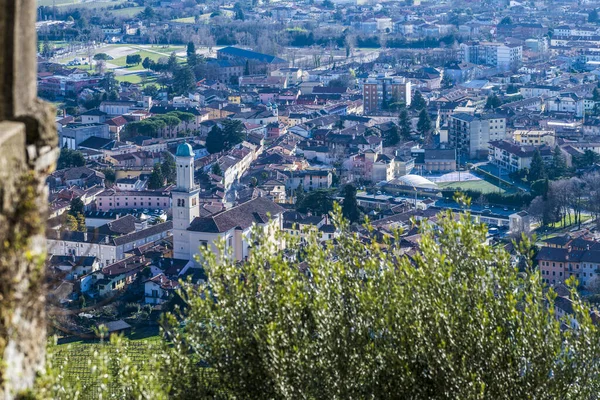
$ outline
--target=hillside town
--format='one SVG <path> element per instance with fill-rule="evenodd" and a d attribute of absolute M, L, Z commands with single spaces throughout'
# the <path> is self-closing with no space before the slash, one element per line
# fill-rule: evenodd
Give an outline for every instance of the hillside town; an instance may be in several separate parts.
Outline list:
<path fill-rule="evenodd" d="M 575 277 L 579 294 L 595 306 L 600 300 L 600 7 L 592 1 L 371 1 L 366 0 L 242 1 L 233 3 L 187 0 L 140 0 L 70 3 L 40 0 L 37 12 L 38 54 L 38 96 L 55 104 L 60 151 L 57 168 L 47 181 L 50 209 L 47 231 L 49 296 L 52 306 L 75 311 L 55 316 L 54 327 L 63 335 L 86 335 L 101 321 L 115 331 L 156 324 L 156 314 L 179 302 L 176 292 L 184 282 L 202 283 L 206 278 L 200 250 L 218 253 L 222 244 L 231 258 L 243 264 L 254 246 L 253 232 L 276 228 L 299 238 L 314 235 L 323 243 L 335 242 L 340 234 L 330 215 L 337 201 L 357 234 L 392 239 L 399 228 L 402 252 L 409 258 L 420 248 L 420 226 L 437 224 L 441 211 L 469 212 L 473 220 L 486 224 L 488 246 L 502 246 L 512 255 L 515 268 L 523 268 L 515 248 L 524 236 L 535 239 L 535 265 L 545 283 L 558 292 L 557 316 L 574 313 L 566 280 Z M 274 245 L 283 252 L 286 244 L 273 236 Z M 456 197 L 458 191 L 471 199 L 466 205 Z"/>

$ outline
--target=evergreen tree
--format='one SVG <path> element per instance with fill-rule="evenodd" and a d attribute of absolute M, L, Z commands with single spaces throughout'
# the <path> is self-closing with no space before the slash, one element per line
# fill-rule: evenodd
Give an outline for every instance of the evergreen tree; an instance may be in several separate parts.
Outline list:
<path fill-rule="evenodd" d="M 161 167 L 160 163 L 158 163 L 154 165 L 153 171 L 150 176 L 148 182 L 148 188 L 153 190 L 156 189 L 163 187 L 165 180 L 164 176 L 163 176 Z"/>
<path fill-rule="evenodd" d="M 223 176 L 222 170 L 218 162 L 215 162 L 211 170 L 212 174 L 220 176 Z"/>
<path fill-rule="evenodd" d="M 494 94 L 489 96 L 488 95 L 485 107 L 487 109 L 494 109 L 502 105 L 502 103 L 500 99 L 497 95 Z"/>
<path fill-rule="evenodd" d="M 176 165 L 174 157 L 170 153 L 165 151 L 163 154 L 163 161 L 161 164 L 161 172 L 163 176 L 166 180 L 168 184 L 174 184 L 176 181 Z"/>
<path fill-rule="evenodd" d="M 195 45 L 194 43 L 190 41 L 187 45 L 187 65 L 193 68 L 197 63 L 197 57 Z"/>
<path fill-rule="evenodd" d="M 399 117 L 399 124 L 400 134 L 402 138 L 406 140 L 410 139 L 412 130 L 408 112 L 405 108 L 400 112 Z"/>
<path fill-rule="evenodd" d="M 563 176 L 567 170 L 567 166 L 566 159 L 559 146 L 555 146 L 553 151 L 553 155 L 550 172 L 551 178 L 557 178 Z"/>
<path fill-rule="evenodd" d="M 396 145 L 400 140 L 399 128 L 394 124 L 390 129 L 385 132 L 383 145 L 387 147 Z"/>
<path fill-rule="evenodd" d="M 531 165 L 529 169 L 528 181 L 531 182 L 546 178 L 546 174 L 545 165 L 542 157 L 539 151 L 539 149 L 535 149 L 534 153 L 532 157 Z"/>
<path fill-rule="evenodd" d="M 83 214 L 85 210 L 85 207 L 83 201 L 79 198 L 74 198 L 70 203 L 69 214 L 75 217 L 79 214 Z"/>
<path fill-rule="evenodd" d="M 196 85 L 195 77 L 192 69 L 188 66 L 184 67 L 180 67 L 176 69 L 173 78 L 173 89 L 175 93 L 180 94 L 184 94 L 195 89 Z"/>
<path fill-rule="evenodd" d="M 427 106 L 426 100 L 423 97 L 420 91 L 417 90 L 414 95 L 412 100 L 411 107 L 413 109 L 419 111 L 423 109 Z"/>
<path fill-rule="evenodd" d="M 351 184 L 347 184 L 343 190 L 343 196 L 342 213 L 345 218 L 351 223 L 358 222 L 360 215 L 360 211 L 358 207 L 356 196 L 356 188 Z"/>
<path fill-rule="evenodd" d="M 207 136 L 205 144 L 207 151 L 211 154 L 221 152 L 224 148 L 224 143 L 225 139 L 223 130 L 216 124 L 209 132 Z"/>
<path fill-rule="evenodd" d="M 417 125 L 417 130 L 421 136 L 422 135 L 425 139 L 430 133 L 432 128 L 431 124 L 431 120 L 429 116 L 429 114 L 426 109 L 422 109 L 419 115 L 419 119 Z"/>
<path fill-rule="evenodd" d="M 599 19 L 599 15 L 597 9 L 593 9 L 588 15 L 588 22 L 593 23 L 597 23 Z"/>
<path fill-rule="evenodd" d="M 249 76 L 250 74 L 249 62 L 250 61 L 246 60 L 244 72 L 244 76 Z"/>

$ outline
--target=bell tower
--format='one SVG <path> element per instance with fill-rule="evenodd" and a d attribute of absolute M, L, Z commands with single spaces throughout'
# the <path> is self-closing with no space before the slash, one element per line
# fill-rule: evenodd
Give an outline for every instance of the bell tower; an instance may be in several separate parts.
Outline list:
<path fill-rule="evenodd" d="M 174 258 L 183 259 L 188 259 L 190 253 L 189 232 L 187 230 L 193 220 L 199 216 L 199 187 L 194 184 L 194 154 L 191 145 L 187 143 L 183 143 L 178 146 L 175 157 L 177 176 L 177 188 L 171 192 L 172 196 L 173 232 Z"/>

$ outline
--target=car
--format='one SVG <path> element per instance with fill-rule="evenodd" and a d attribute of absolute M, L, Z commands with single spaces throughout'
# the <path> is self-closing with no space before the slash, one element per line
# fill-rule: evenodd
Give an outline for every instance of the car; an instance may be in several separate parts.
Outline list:
<path fill-rule="evenodd" d="M 487 209 L 485 209 L 481 212 L 484 214 L 491 214 L 492 212 L 489 208 Z"/>
<path fill-rule="evenodd" d="M 377 191 L 377 195 L 381 195 L 383 193 L 381 191 Z"/>
<path fill-rule="evenodd" d="M 509 211 L 509 208 L 508 207 L 504 207 L 503 210 L 505 211 Z"/>
<path fill-rule="evenodd" d="M 486 206 L 483 208 L 488 209 L 490 208 L 489 205 L 484 205 Z"/>

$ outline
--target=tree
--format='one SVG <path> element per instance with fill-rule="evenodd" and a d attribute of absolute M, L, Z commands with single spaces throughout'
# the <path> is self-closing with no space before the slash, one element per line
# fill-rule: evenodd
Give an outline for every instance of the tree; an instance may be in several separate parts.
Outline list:
<path fill-rule="evenodd" d="M 399 117 L 399 127 L 400 131 L 399 132 L 402 138 L 406 140 L 410 139 L 412 130 L 408 112 L 405 108 L 400 112 Z"/>
<path fill-rule="evenodd" d="M 176 165 L 174 157 L 170 153 L 165 151 L 163 154 L 163 160 L 161 164 L 161 172 L 163 176 L 166 180 L 168 184 L 174 184 L 176 181 Z"/>
<path fill-rule="evenodd" d="M 150 6 L 146 6 L 146 7 L 142 13 L 140 14 L 142 19 L 152 19 L 155 17 L 155 13 L 154 9 Z"/>
<path fill-rule="evenodd" d="M 385 132 L 383 145 L 387 147 L 396 145 L 400 140 L 400 136 L 399 129 L 395 124 L 392 127 Z"/>
<path fill-rule="evenodd" d="M 162 173 L 161 167 L 162 166 L 158 163 L 154 165 L 153 171 L 150 176 L 148 182 L 148 188 L 151 189 L 158 189 L 164 186 L 165 179 Z"/>
<path fill-rule="evenodd" d="M 290 398 L 292 392 L 303 398 L 374 399 L 402 398 L 421 399 L 512 399 L 543 398 L 592 399 L 597 393 L 600 370 L 600 333 L 590 315 L 590 309 L 573 290 L 571 294 L 573 313 L 560 319 L 554 314 L 555 292 L 544 285 L 541 274 L 531 264 L 532 245 L 525 237 L 515 248 L 524 263 L 522 272 L 512 266 L 510 256 L 503 248 L 486 245 L 487 226 L 474 223 L 469 212 L 455 217 L 450 211 L 440 214 L 435 224 L 422 223 L 419 251 L 409 258 L 402 252 L 400 239 L 379 239 L 375 233 L 365 238 L 350 229 L 337 205 L 332 219 L 340 233 L 336 241 L 323 244 L 315 232 L 303 240 L 279 232 L 253 235 L 253 248 L 244 264 L 204 247 L 200 256 L 208 279 L 200 284 L 184 285 L 181 292 L 187 306 L 176 315 L 167 314 L 164 325 L 167 338 L 162 346 L 148 348 L 149 360 L 138 368 L 132 368 L 126 342 L 116 336 L 111 339 L 112 357 L 100 345 L 98 357 L 90 357 L 90 370 L 105 383 L 95 389 L 118 391 L 120 398 L 215 398 L 215 392 L 226 398 Z M 49 354 L 50 374 L 39 383 L 47 398 L 74 398 L 83 391 L 80 383 L 65 379 L 59 372 L 70 361 L 52 347 Z M 274 234 L 278 243 L 287 242 L 286 258 L 274 249 L 271 238 Z"/>
<path fill-rule="evenodd" d="M 143 62 L 140 54 L 131 54 L 126 56 L 126 64 L 129 65 L 138 65 Z"/>
<path fill-rule="evenodd" d="M 86 222 L 84 214 L 80 213 L 76 215 L 77 229 L 80 232 L 85 232 L 87 229 Z"/>
<path fill-rule="evenodd" d="M 562 176 L 566 173 L 567 169 L 566 159 L 561 150 L 559 146 L 555 146 L 553 153 L 550 171 L 550 177 L 555 179 Z"/>
<path fill-rule="evenodd" d="M 595 87 L 593 91 L 593 100 L 596 101 L 600 101 L 600 92 L 599 88 Z"/>
<path fill-rule="evenodd" d="M 195 45 L 194 43 L 190 41 L 187 45 L 187 65 L 193 68 L 197 63 L 197 57 Z"/>
<path fill-rule="evenodd" d="M 329 9 L 333 9 L 335 8 L 334 3 L 330 0 L 325 0 L 322 2 L 322 6 L 325 8 Z"/>
<path fill-rule="evenodd" d="M 211 170 L 211 172 L 215 175 L 219 176 L 223 176 L 223 174 L 220 166 L 218 162 L 215 162 L 212 167 Z"/>
<path fill-rule="evenodd" d="M 190 67 L 180 67 L 175 70 L 173 78 L 173 89 L 175 93 L 180 94 L 184 94 L 195 89 L 196 85 L 195 77 L 193 71 Z"/>
<path fill-rule="evenodd" d="M 502 105 L 502 101 L 499 98 L 499 97 L 494 94 L 489 96 L 488 95 L 485 107 L 487 109 L 494 109 Z"/>
<path fill-rule="evenodd" d="M 223 130 L 216 124 L 209 132 L 206 139 L 205 145 L 208 152 L 212 154 L 217 153 L 222 151 L 224 147 L 224 143 L 225 139 Z"/>
<path fill-rule="evenodd" d="M 597 9 L 593 9 L 588 15 L 588 22 L 593 23 L 597 23 L 599 20 L 599 15 Z"/>
<path fill-rule="evenodd" d="M 155 84 L 151 84 L 144 87 L 143 92 L 144 95 L 154 97 L 158 96 L 159 90 L 158 86 L 154 85 Z"/>
<path fill-rule="evenodd" d="M 333 199 L 331 196 L 331 190 L 324 189 L 320 189 L 311 191 L 304 195 L 301 202 L 296 201 L 297 206 L 297 210 L 304 213 L 310 212 L 317 216 L 326 215 L 333 210 Z"/>
<path fill-rule="evenodd" d="M 145 69 L 154 70 L 156 69 L 156 62 L 149 58 L 149 57 L 145 57 L 142 63 L 142 67 Z"/>
<path fill-rule="evenodd" d="M 244 76 L 246 76 L 250 75 L 249 60 L 246 60 L 244 71 Z"/>
<path fill-rule="evenodd" d="M 529 182 L 537 181 L 546 177 L 545 165 L 541 155 L 539 149 L 535 149 L 530 166 L 528 178 Z"/>
<path fill-rule="evenodd" d="M 419 119 L 417 123 L 417 130 L 422 137 L 427 137 L 431 131 L 432 127 L 431 124 L 431 120 L 429 116 L 429 114 L 426 109 L 422 109 L 419 115 Z"/>
<path fill-rule="evenodd" d="M 66 214 L 63 225 L 63 229 L 73 232 L 78 231 L 78 229 L 79 225 L 77 220 L 76 217 L 70 214 Z"/>
<path fill-rule="evenodd" d="M 80 167 L 85 165 L 85 160 L 84 156 L 81 152 L 76 150 L 72 150 L 68 148 L 61 148 L 60 155 L 57 161 L 57 169 L 61 169 L 75 167 Z"/>
<path fill-rule="evenodd" d="M 113 185 L 115 183 L 116 179 L 116 173 L 114 169 L 112 168 L 105 168 L 100 171 L 104 174 L 105 178 L 105 183 L 109 185 Z"/>
<path fill-rule="evenodd" d="M 509 84 L 506 89 L 506 93 L 509 94 L 514 94 L 519 92 L 519 90 L 516 85 L 512 84 Z"/>
<path fill-rule="evenodd" d="M 108 55 L 109 54 L 103 53 L 98 53 L 93 56 L 93 60 L 98 61 L 102 60 L 103 61 L 111 60 L 113 58 Z"/>
<path fill-rule="evenodd" d="M 441 83 L 442 88 L 447 89 L 451 88 L 453 85 L 454 84 L 451 78 L 448 74 L 444 74 Z"/>
<path fill-rule="evenodd" d="M 500 21 L 500 25 L 508 25 L 512 24 L 512 20 L 511 17 L 507 16 Z"/>
<path fill-rule="evenodd" d="M 83 214 L 85 210 L 85 207 L 83 201 L 79 198 L 73 198 L 71 202 L 70 203 L 70 207 L 68 213 L 73 216 L 75 217 L 79 214 Z"/>
<path fill-rule="evenodd" d="M 356 188 L 351 184 L 347 184 L 344 188 L 342 193 L 344 197 L 342 207 L 342 213 L 344 217 L 351 223 L 358 222 L 360 216 L 360 212 L 357 201 L 356 196 Z"/>
<path fill-rule="evenodd" d="M 423 109 L 427 106 L 427 104 L 420 91 L 416 90 L 412 100 L 411 107 L 413 109 L 419 111 Z"/>

